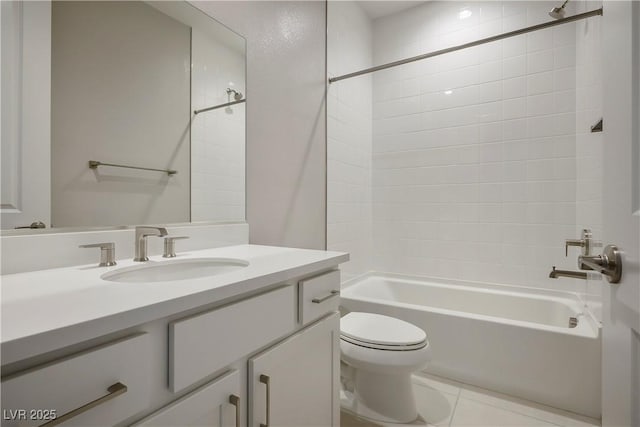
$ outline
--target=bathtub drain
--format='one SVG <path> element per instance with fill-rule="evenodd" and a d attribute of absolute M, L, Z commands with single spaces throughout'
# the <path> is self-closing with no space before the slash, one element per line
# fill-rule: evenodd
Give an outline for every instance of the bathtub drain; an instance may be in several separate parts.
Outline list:
<path fill-rule="evenodd" d="M 569 328 L 575 328 L 577 326 L 578 322 L 578 321 L 577 317 L 570 317 L 569 320 Z"/>

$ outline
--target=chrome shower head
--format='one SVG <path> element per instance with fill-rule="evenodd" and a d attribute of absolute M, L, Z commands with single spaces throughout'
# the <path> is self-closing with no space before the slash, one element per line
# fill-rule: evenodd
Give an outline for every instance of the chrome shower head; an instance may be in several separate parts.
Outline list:
<path fill-rule="evenodd" d="M 563 8 L 559 7 L 555 7 L 548 13 L 552 18 L 556 19 L 560 19 L 564 18 L 565 12 Z"/>
<path fill-rule="evenodd" d="M 569 0 L 565 0 L 561 7 L 555 7 L 548 13 L 552 18 L 556 19 L 560 19 L 564 18 L 565 14 L 565 7 Z"/>
<path fill-rule="evenodd" d="M 230 96 L 233 92 L 234 96 L 234 100 L 236 101 L 240 101 L 243 97 L 242 93 L 235 90 L 236 89 L 227 88 L 226 93 L 227 91 L 228 96 Z"/>

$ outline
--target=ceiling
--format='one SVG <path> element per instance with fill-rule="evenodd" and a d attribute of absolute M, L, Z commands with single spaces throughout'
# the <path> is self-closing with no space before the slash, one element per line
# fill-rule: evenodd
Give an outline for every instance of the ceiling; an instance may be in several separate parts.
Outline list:
<path fill-rule="evenodd" d="M 426 2 L 423 0 L 422 1 L 416 0 L 381 0 L 375 1 L 357 1 L 358 4 L 372 20 L 381 17 L 393 14 L 419 5 Z"/>

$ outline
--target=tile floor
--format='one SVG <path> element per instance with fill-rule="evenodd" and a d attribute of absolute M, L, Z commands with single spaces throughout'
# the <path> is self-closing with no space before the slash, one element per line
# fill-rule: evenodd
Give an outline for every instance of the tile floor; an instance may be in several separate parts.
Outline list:
<path fill-rule="evenodd" d="M 462 426 L 489 427 L 592 427 L 601 425 L 599 420 L 593 419 L 488 390 L 421 373 L 414 376 L 414 386 L 420 418 L 410 425 L 421 426 L 456 427 Z M 343 411 L 341 415 L 341 427 L 376 427 L 376 424 L 363 420 Z M 402 426 L 395 424 L 384 424 L 384 427 Z"/>

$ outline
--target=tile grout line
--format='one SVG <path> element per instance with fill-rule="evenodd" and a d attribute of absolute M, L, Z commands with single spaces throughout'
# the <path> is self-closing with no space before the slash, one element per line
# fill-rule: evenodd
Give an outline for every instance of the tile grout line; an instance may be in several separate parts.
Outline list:
<path fill-rule="evenodd" d="M 454 406 L 449 420 L 448 427 L 451 427 L 452 424 L 454 419 L 457 407 L 460 397 L 462 389 L 461 387 L 458 387 L 458 392 Z"/>

